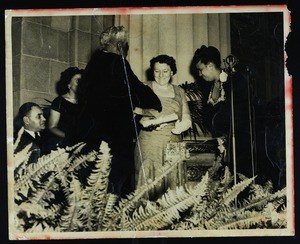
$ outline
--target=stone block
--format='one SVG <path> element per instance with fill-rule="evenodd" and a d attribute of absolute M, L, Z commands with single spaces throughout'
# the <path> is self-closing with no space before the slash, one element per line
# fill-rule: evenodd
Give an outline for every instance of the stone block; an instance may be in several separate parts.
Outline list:
<path fill-rule="evenodd" d="M 81 69 L 85 69 L 86 65 L 88 64 L 84 62 L 71 62 L 70 65 L 70 67 L 74 67 L 75 66 Z"/>
<path fill-rule="evenodd" d="M 83 32 L 79 31 L 78 32 L 78 46 L 76 47 L 78 50 L 78 60 L 74 60 L 76 61 L 81 62 L 88 62 L 90 58 L 91 52 L 91 35 L 88 33 Z"/>
<path fill-rule="evenodd" d="M 70 31 L 75 30 L 78 24 L 77 21 L 78 23 L 78 17 L 80 16 L 71 16 L 71 24 Z"/>
<path fill-rule="evenodd" d="M 13 116 L 14 118 L 17 114 L 20 106 L 21 106 L 20 101 L 20 95 L 21 91 L 19 89 L 18 91 L 14 91 L 12 95 L 13 95 L 13 103 L 11 104 L 7 104 L 7 108 L 9 108 L 9 107 L 13 109 Z"/>
<path fill-rule="evenodd" d="M 58 81 L 60 78 L 60 76 L 61 72 L 62 72 L 70 66 L 68 65 L 70 64 L 61 62 L 55 61 L 51 61 L 50 64 L 50 87 L 49 94 L 52 96 L 56 96 L 58 95 L 56 90 L 56 86 Z"/>
<path fill-rule="evenodd" d="M 12 46 L 12 54 L 13 56 L 18 55 L 20 55 L 21 51 L 21 43 L 22 23 L 21 21 L 13 21 L 12 26 L 12 34 L 11 38 Z M 14 17 L 13 19 L 15 19 Z"/>
<path fill-rule="evenodd" d="M 16 91 L 20 90 L 20 67 L 21 69 L 20 64 L 20 55 L 18 55 L 13 57 L 12 67 L 13 83 L 13 91 Z"/>
<path fill-rule="evenodd" d="M 28 21 L 34 23 L 40 24 L 41 22 L 41 17 L 27 16 L 29 17 L 23 17 L 24 21 Z"/>
<path fill-rule="evenodd" d="M 90 34 L 91 30 L 91 16 L 79 16 L 78 19 L 78 30 L 85 32 L 89 32 Z"/>
<path fill-rule="evenodd" d="M 99 40 L 100 36 L 98 35 L 93 35 L 92 33 L 91 38 L 91 53 L 92 53 L 97 49 L 99 48 Z"/>
<path fill-rule="evenodd" d="M 53 16 L 51 19 L 51 27 L 55 29 L 60 30 L 67 32 L 69 32 L 71 28 L 71 16 Z"/>
<path fill-rule="evenodd" d="M 51 18 L 53 17 L 49 16 L 47 17 L 41 17 L 41 24 L 48 26 L 51 26 Z"/>
<path fill-rule="evenodd" d="M 12 24 L 14 24 L 18 22 L 21 22 L 23 18 L 21 17 L 12 17 Z"/>
<path fill-rule="evenodd" d="M 114 15 L 106 15 L 105 17 L 104 15 L 103 22 L 103 30 L 107 29 L 109 27 L 114 25 L 114 21 L 115 17 Z"/>
<path fill-rule="evenodd" d="M 100 35 L 102 33 L 103 29 L 103 18 L 106 16 L 100 15 L 96 16 L 92 16 L 91 21 L 91 33 L 95 35 Z"/>
<path fill-rule="evenodd" d="M 75 60 L 75 56 L 77 55 L 76 52 L 77 51 L 75 47 L 76 43 L 77 45 L 77 40 L 76 36 L 77 30 L 72 30 L 69 34 L 69 62 L 74 62 Z"/>
<path fill-rule="evenodd" d="M 59 37 L 58 39 L 59 31 L 51 29 L 47 27 L 46 26 L 43 30 L 44 41 L 45 45 L 44 43 L 45 48 L 42 49 L 40 53 L 40 57 L 42 57 L 54 59 L 58 59 L 58 43 Z"/>
<path fill-rule="evenodd" d="M 28 90 L 34 91 L 45 92 L 49 93 L 49 72 L 50 74 L 49 67 L 49 60 L 41 58 L 34 57 L 22 56 L 21 61 L 22 68 L 21 69 L 22 84 L 23 82 L 24 86 L 23 87 Z"/>
<path fill-rule="evenodd" d="M 27 54 L 33 56 L 37 56 L 37 57 L 57 59 L 58 57 L 58 31 L 51 29 L 48 27 L 29 22 L 24 22 L 23 27 L 23 34 L 22 38 L 23 42 L 23 54 Z"/>
<path fill-rule="evenodd" d="M 61 61 L 65 62 L 69 62 L 69 45 L 70 47 L 69 38 L 69 33 L 60 31 L 58 33 L 58 60 Z"/>
<path fill-rule="evenodd" d="M 27 90 L 23 89 L 25 90 L 21 90 L 21 105 L 26 102 L 32 102 L 36 103 L 41 106 L 49 105 L 50 103 L 46 101 L 48 100 L 51 101 L 53 100 L 53 96 L 50 95 L 50 94 L 38 91 Z"/>

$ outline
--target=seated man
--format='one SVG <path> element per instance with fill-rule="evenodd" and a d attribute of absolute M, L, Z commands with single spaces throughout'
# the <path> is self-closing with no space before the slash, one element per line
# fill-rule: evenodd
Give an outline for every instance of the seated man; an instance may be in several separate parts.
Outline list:
<path fill-rule="evenodd" d="M 19 109 L 18 114 L 15 119 L 14 128 L 14 142 L 15 146 L 14 153 L 17 153 L 23 150 L 27 145 L 31 144 L 29 151 L 31 154 L 28 163 L 33 163 L 37 162 L 38 158 L 43 154 L 43 147 L 40 132 L 45 129 L 45 124 L 46 120 L 44 116 L 43 117 L 43 112 L 41 108 L 37 103 L 27 102 L 22 105 Z M 22 134 L 18 138 L 19 130 L 24 130 Z"/>

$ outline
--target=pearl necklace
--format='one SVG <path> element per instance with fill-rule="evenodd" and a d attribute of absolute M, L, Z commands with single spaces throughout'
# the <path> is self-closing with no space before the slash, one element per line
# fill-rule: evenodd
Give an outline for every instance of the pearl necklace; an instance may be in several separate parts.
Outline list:
<path fill-rule="evenodd" d="M 74 104 L 77 104 L 78 100 L 77 102 L 77 98 L 75 98 L 65 97 L 66 100 Z"/>

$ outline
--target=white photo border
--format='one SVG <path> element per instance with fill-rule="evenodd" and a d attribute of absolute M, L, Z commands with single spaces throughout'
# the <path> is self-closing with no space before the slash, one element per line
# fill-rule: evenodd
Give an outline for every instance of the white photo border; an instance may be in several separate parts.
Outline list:
<path fill-rule="evenodd" d="M 241 6 L 237 7 L 227 6 L 210 6 L 188 7 L 148 7 L 122 8 L 64 9 L 14 9 L 5 11 L 5 25 L 6 79 L 7 137 L 7 163 L 8 185 L 8 210 L 9 232 L 9 239 L 13 240 L 54 239 L 76 239 L 121 238 L 178 237 L 213 237 L 236 236 L 291 236 L 295 234 L 295 216 L 294 193 L 294 180 L 293 127 L 292 78 L 288 73 L 286 67 L 284 71 L 285 77 L 285 112 L 286 134 L 286 144 L 287 176 L 287 184 L 288 188 L 287 197 L 287 212 L 288 220 L 286 229 L 241 230 L 213 231 L 203 230 L 195 231 L 154 231 L 122 232 L 114 232 L 110 231 L 104 232 L 73 232 L 59 233 L 55 232 L 51 233 L 19 233 L 14 230 L 14 181 L 13 172 L 14 168 L 13 157 L 13 95 L 12 57 L 11 26 L 13 17 L 38 16 L 45 16 L 94 15 L 114 15 L 122 13 L 127 15 L 142 14 L 172 14 L 181 13 L 188 14 L 200 12 L 203 13 L 224 13 L 257 12 L 268 12 L 271 10 L 275 12 L 282 12 L 284 19 L 284 34 L 285 42 L 290 30 L 290 13 L 285 5 L 263 5 L 259 6 Z M 288 55 L 285 52 L 285 61 Z"/>

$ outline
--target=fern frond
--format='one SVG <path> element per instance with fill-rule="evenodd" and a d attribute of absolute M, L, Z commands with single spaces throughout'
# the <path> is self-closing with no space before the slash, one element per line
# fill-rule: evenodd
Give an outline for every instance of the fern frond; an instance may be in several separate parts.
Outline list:
<path fill-rule="evenodd" d="M 225 205 L 229 205 L 231 202 L 235 200 L 238 195 L 239 194 L 248 186 L 251 184 L 256 177 L 253 177 L 242 181 L 235 185 L 223 195 L 223 202 Z"/>
<path fill-rule="evenodd" d="M 45 227 L 46 226 L 54 226 L 58 224 L 57 221 L 58 216 L 57 211 L 58 213 L 58 208 L 55 206 L 50 206 L 52 207 L 46 209 L 43 207 L 39 205 L 34 205 L 29 202 L 24 202 L 19 205 L 15 205 L 16 214 L 19 216 L 17 222 L 16 220 L 17 225 L 17 229 L 19 229 L 26 232 L 35 231 L 31 229 L 36 227 L 33 226 L 38 223 Z"/>
<path fill-rule="evenodd" d="M 81 189 L 79 181 L 76 180 L 74 176 L 72 176 L 72 180 L 70 182 L 71 195 L 70 193 L 67 198 L 68 202 L 68 206 L 61 217 L 60 228 L 64 231 L 69 231 L 80 230 L 84 227 L 80 219 L 80 207 L 85 207 L 79 205 L 78 202 L 80 202 L 81 194 Z"/>
<path fill-rule="evenodd" d="M 138 223 L 134 230 L 140 230 L 144 228 L 149 229 L 153 228 L 156 229 L 160 229 L 167 225 L 171 225 L 174 221 L 180 219 L 180 212 L 183 212 L 194 205 L 202 201 L 202 199 L 207 193 L 207 185 L 209 181 L 209 176 L 207 172 L 202 178 L 202 180 L 193 188 L 177 187 L 175 191 L 171 190 L 167 191 L 160 199 L 158 199 L 155 206 L 158 205 L 159 207 L 158 209 L 154 208 L 149 202 L 145 209 L 141 207 L 139 208 L 139 212 L 134 211 L 132 225 Z"/>
<path fill-rule="evenodd" d="M 59 187 L 58 183 L 56 181 L 56 174 L 53 173 L 53 174 L 49 176 L 47 180 L 44 184 L 40 184 L 38 188 L 38 190 L 34 191 L 31 193 L 32 195 L 30 199 L 31 203 L 34 204 L 38 204 L 44 207 L 48 207 L 49 205 L 49 201 L 50 203 L 52 198 L 53 200 L 55 196 L 54 195 L 51 191 L 52 190 L 58 189 Z"/>
<path fill-rule="evenodd" d="M 223 177 L 221 179 L 221 184 L 224 185 L 229 185 L 232 181 L 232 174 L 230 172 L 229 168 L 226 166 L 225 168 Z"/>
<path fill-rule="evenodd" d="M 109 152 L 108 143 L 102 142 L 100 146 L 100 151 L 96 158 L 95 164 L 95 168 L 87 180 L 88 184 L 86 192 L 87 197 L 84 201 L 90 203 L 86 207 L 87 211 L 86 218 L 86 225 L 89 230 L 99 230 L 102 221 L 100 220 L 103 216 L 106 202 L 109 175 L 111 167 L 111 156 Z M 97 225 L 100 223 L 100 226 Z"/>
<path fill-rule="evenodd" d="M 129 230 L 157 230 L 172 224 L 174 220 L 179 220 L 180 216 L 179 212 L 182 212 L 186 210 L 190 207 L 195 203 L 196 199 L 186 192 L 183 187 L 177 187 L 176 190 L 170 190 L 165 193 L 160 200 L 161 205 L 156 208 L 148 204 L 147 203 L 146 207 L 141 206 L 134 212 L 132 216 L 131 225 Z"/>
<path fill-rule="evenodd" d="M 98 151 L 92 151 L 85 154 L 81 152 L 86 144 L 80 143 L 64 149 L 60 149 L 40 158 L 36 164 L 28 165 L 21 160 L 16 163 L 15 173 L 18 178 L 15 183 L 15 194 L 16 230 L 31 232 L 56 231 L 118 231 L 184 229 L 188 230 L 219 229 L 274 228 L 283 228 L 287 225 L 286 206 L 286 189 L 273 193 L 271 185 L 261 186 L 253 183 L 255 177 L 248 179 L 239 173 L 239 183 L 234 185 L 232 176 L 228 167 L 222 168 L 217 164 L 210 168 L 202 178 L 200 182 L 193 187 L 187 184 L 166 192 L 155 202 L 149 201 L 144 198 L 145 194 L 157 184 L 181 163 L 181 159 L 167 162 L 161 170 L 161 174 L 156 178 L 122 199 L 115 195 L 107 193 L 111 159 L 108 143 L 102 142 Z M 62 200 L 56 199 L 57 191 L 62 192 Z M 81 170 L 87 169 L 89 173 L 79 176 Z M 238 198 L 240 203 L 234 206 L 233 201 Z M 241 192 L 245 193 L 240 197 Z"/>
<path fill-rule="evenodd" d="M 230 211 L 226 214 L 225 215 L 227 220 L 234 220 L 233 222 L 238 221 L 239 221 L 239 225 L 242 222 L 244 218 L 248 219 L 248 216 L 244 217 L 245 213 L 249 213 L 251 210 L 251 213 L 255 213 L 255 212 L 265 216 L 266 221 L 268 221 L 270 227 L 271 226 L 278 226 L 283 227 L 281 226 L 286 226 L 286 215 L 282 215 L 281 213 L 285 213 L 285 206 L 286 202 L 285 199 L 285 195 L 277 195 L 276 197 L 274 196 L 270 196 L 264 199 L 264 203 L 260 202 L 260 204 L 259 205 L 255 204 L 255 206 L 251 203 L 243 207 L 233 211 Z M 261 226 L 265 225 L 265 222 L 253 222 L 253 218 L 251 223 L 252 225 Z M 262 204 L 265 204 L 263 210 L 261 210 Z M 243 226 L 243 228 L 248 228 L 248 224 L 247 226 Z M 211 220 L 211 222 L 216 222 L 213 220 Z M 241 228 L 241 224 L 239 228 Z M 280 218 L 277 217 L 280 216 Z"/>
<path fill-rule="evenodd" d="M 114 211 L 114 207 L 118 198 L 118 196 L 114 194 L 109 194 L 107 195 L 108 199 L 104 210 L 102 213 L 102 216 L 98 216 L 99 222 L 99 224 L 97 230 L 117 230 L 117 219 L 114 219 L 110 217 L 114 215 L 112 214 L 115 210 Z"/>
<path fill-rule="evenodd" d="M 198 206 L 197 208 L 198 212 L 200 207 L 203 212 L 201 216 L 201 223 L 204 224 L 208 224 L 211 219 L 213 219 L 217 218 L 219 213 L 226 210 L 228 207 L 232 207 L 230 204 L 235 200 L 236 200 L 238 195 L 248 186 L 252 183 L 253 179 L 247 179 L 245 180 L 240 182 L 229 189 L 225 188 L 218 188 L 218 190 L 223 189 L 225 192 L 221 194 L 214 194 L 210 201 L 210 198 L 209 200 L 209 204 L 205 204 L 205 210 L 202 206 Z M 231 211 L 234 211 L 237 207 L 233 207 Z M 227 189 L 226 191 L 224 190 Z"/>
<path fill-rule="evenodd" d="M 193 195 L 202 197 L 203 195 L 204 197 L 207 193 L 207 189 L 209 180 L 210 179 L 209 174 L 207 171 L 206 174 L 202 177 L 200 182 L 192 188 L 188 188 L 186 184 L 186 187 L 188 192 Z"/>
<path fill-rule="evenodd" d="M 35 233 L 50 232 L 59 231 L 59 227 L 56 227 L 50 226 L 48 222 L 44 221 L 38 221 L 34 222 L 32 227 L 31 228 L 26 230 L 27 233 Z"/>
<path fill-rule="evenodd" d="M 82 165 L 87 166 L 87 162 L 94 162 L 96 158 L 97 152 L 93 150 L 87 154 L 83 155 L 72 155 L 72 159 L 70 163 L 66 169 L 68 172 L 72 172 L 79 169 Z"/>
<path fill-rule="evenodd" d="M 18 171 L 22 164 L 23 168 L 25 164 L 26 165 L 31 154 L 30 150 L 32 146 L 32 142 L 25 147 L 25 148 L 20 151 L 16 153 L 14 153 L 14 162 L 15 174 L 17 170 Z"/>
<path fill-rule="evenodd" d="M 68 160 L 67 164 L 65 164 L 57 166 L 57 167 L 61 166 L 58 169 L 59 175 L 61 178 L 63 185 L 67 184 L 68 183 L 64 180 L 67 180 L 67 175 L 75 173 L 76 177 L 84 181 L 92 180 L 93 176 L 97 173 L 97 168 L 95 168 L 96 162 L 95 162 L 98 152 L 94 150 L 91 151 L 86 154 L 82 155 L 75 154 L 71 154 Z M 89 170 L 88 174 L 84 175 L 84 177 L 81 177 L 81 170 L 85 170 L 83 169 L 87 169 Z M 94 173 L 92 172 L 95 171 Z"/>
<path fill-rule="evenodd" d="M 180 87 L 184 89 L 185 93 L 191 113 L 192 122 L 192 127 L 193 131 L 197 133 L 198 131 L 195 125 L 196 123 L 205 135 L 209 131 L 204 127 L 203 122 L 203 98 L 201 89 L 198 83 L 196 82 L 188 83 L 186 80 L 186 82 L 180 85 Z"/>
<path fill-rule="evenodd" d="M 137 189 L 132 193 L 126 196 L 126 198 L 120 200 L 119 202 L 119 206 L 116 207 L 120 212 L 125 211 L 129 211 L 135 208 L 135 206 L 145 195 L 145 194 L 157 184 L 175 168 L 181 162 L 182 162 L 180 158 L 178 158 L 178 159 L 174 161 L 166 162 L 165 163 L 161 170 L 162 173 L 158 176 L 151 182 L 148 182 L 143 185 L 138 189 Z"/>
<path fill-rule="evenodd" d="M 18 131 L 16 141 L 15 139 L 14 146 L 13 150 L 14 149 L 13 151 L 15 152 L 15 151 L 18 146 L 20 142 L 20 140 L 22 136 L 22 134 L 23 134 L 25 130 L 23 126 L 22 126 L 20 130 Z"/>
<path fill-rule="evenodd" d="M 227 178 L 230 173 L 225 169 L 224 176 L 222 177 L 218 177 L 221 179 L 217 181 L 213 180 L 214 175 L 212 175 L 209 170 L 206 175 L 205 174 L 206 178 L 202 177 L 202 181 L 204 180 L 206 188 L 202 195 L 201 199 L 198 203 L 194 205 L 191 211 L 192 211 L 191 221 L 194 222 L 197 220 L 193 220 L 193 216 L 196 213 L 197 216 L 194 216 L 198 219 L 201 219 L 201 223 L 197 223 L 200 225 L 204 224 L 202 222 L 212 217 L 210 216 L 214 214 L 215 214 L 217 207 L 219 204 L 218 200 L 222 197 L 223 192 L 229 189 L 230 187 L 230 183 L 231 183 Z M 218 173 L 215 170 L 214 173 Z M 200 185 L 197 186 L 200 187 Z"/>
<path fill-rule="evenodd" d="M 86 145 L 86 143 L 82 142 L 80 142 L 72 146 L 68 146 L 66 147 L 66 151 L 70 152 L 74 155 L 75 155 L 79 154 Z"/>
<path fill-rule="evenodd" d="M 186 80 L 186 82 L 180 85 L 180 87 L 184 89 L 186 95 L 189 99 L 190 100 L 202 100 L 202 93 L 200 88 L 198 84 L 199 83 L 194 82 L 192 83 L 188 83 Z"/>
<path fill-rule="evenodd" d="M 96 164 L 95 167 L 94 174 L 91 174 L 90 178 L 89 176 L 88 178 L 88 184 L 93 185 L 97 182 L 99 182 L 99 187 L 103 187 L 106 188 L 108 184 L 108 177 L 110 173 L 112 156 L 110 155 L 110 151 L 107 143 L 106 142 L 102 142 L 99 149 L 100 149 L 100 153 L 97 154 Z M 98 177 L 100 176 L 101 178 Z"/>
<path fill-rule="evenodd" d="M 250 203 L 249 203 L 245 206 L 244 207 L 245 209 L 260 208 L 263 206 L 265 206 L 266 203 L 273 201 L 277 199 L 285 198 L 286 196 L 286 188 L 284 188 L 278 191 L 273 194 L 267 195 L 269 196 L 264 195 L 259 198 L 252 199 Z"/>
<path fill-rule="evenodd" d="M 26 170 L 23 175 L 19 178 L 15 185 L 17 188 L 21 188 L 30 184 L 33 179 L 37 179 L 40 176 L 49 172 L 55 170 L 56 164 L 60 162 L 66 163 L 65 162 L 67 161 L 68 157 L 69 154 L 63 149 L 59 149 L 55 151 L 54 151 L 50 154 L 40 157 L 38 161 L 34 163 L 27 165 Z"/>
<path fill-rule="evenodd" d="M 217 228 L 217 229 L 221 230 L 230 229 L 251 229 L 256 228 L 259 226 L 261 228 L 268 228 L 271 226 L 275 227 L 276 226 L 279 228 L 284 228 L 286 225 L 286 213 L 283 212 L 279 213 L 275 213 L 273 212 L 271 217 L 269 214 L 253 211 L 255 212 L 250 212 L 246 215 L 244 215 L 242 219 L 240 216 L 237 220 L 231 219 L 230 218 L 231 222 L 225 223 Z"/>
<path fill-rule="evenodd" d="M 18 213 L 19 212 L 24 212 L 27 216 L 28 217 L 31 215 L 38 215 L 42 218 L 46 218 L 50 216 L 54 216 L 57 210 L 58 210 L 57 207 L 54 206 L 50 208 L 46 209 L 39 205 L 34 205 L 28 202 L 24 202 L 17 206 Z"/>

